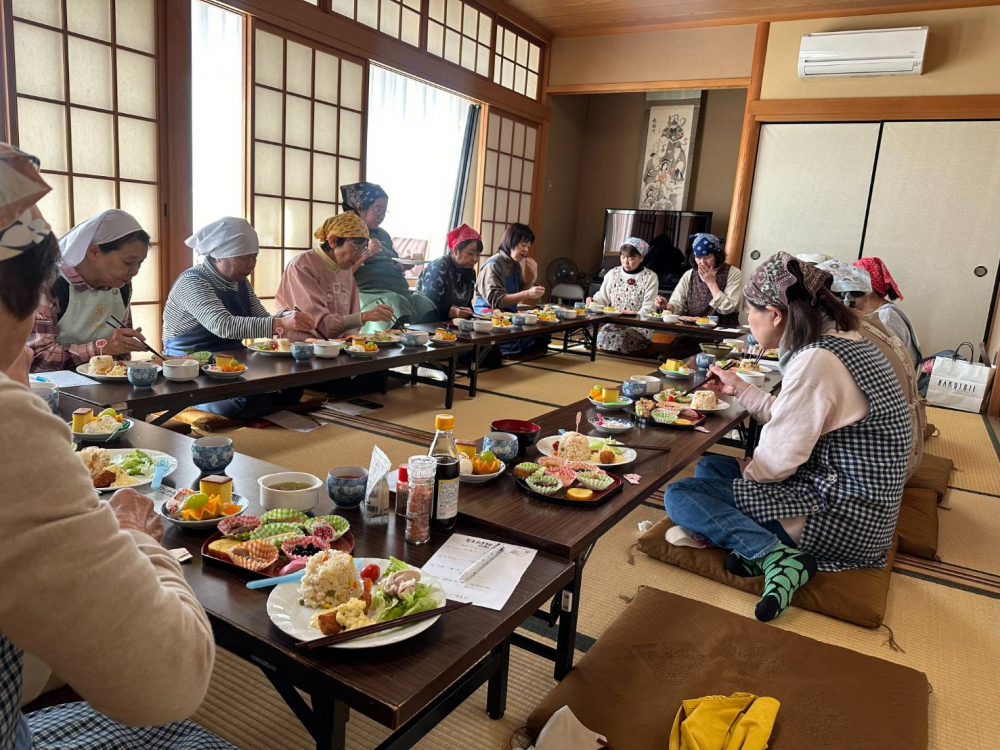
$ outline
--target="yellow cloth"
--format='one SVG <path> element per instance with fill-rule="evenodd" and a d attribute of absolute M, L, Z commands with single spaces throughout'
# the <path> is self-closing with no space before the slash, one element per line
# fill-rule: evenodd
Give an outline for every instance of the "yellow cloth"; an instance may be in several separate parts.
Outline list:
<path fill-rule="evenodd" d="M 369 232 L 367 226 L 356 213 L 349 211 L 327 219 L 314 233 L 314 237 L 321 242 L 326 241 L 331 234 L 339 238 L 369 238 Z"/>
<path fill-rule="evenodd" d="M 684 701 L 675 718 L 669 740 L 668 750 L 765 750 L 780 704 L 775 698 L 760 697 L 747 693 L 737 692 L 730 696 L 709 696 Z"/>

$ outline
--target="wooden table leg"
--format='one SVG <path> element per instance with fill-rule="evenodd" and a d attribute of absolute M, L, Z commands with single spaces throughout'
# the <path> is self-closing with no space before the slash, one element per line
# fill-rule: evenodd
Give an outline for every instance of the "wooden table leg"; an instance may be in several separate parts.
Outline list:
<path fill-rule="evenodd" d="M 579 611 L 579 605 L 584 555 L 576 561 L 574 577 L 561 592 L 561 613 L 559 619 L 554 676 L 555 680 L 561 680 L 572 670 L 573 666 Z"/>
<path fill-rule="evenodd" d="M 388 369 L 382 372 L 380 392 L 383 395 L 387 394 L 388 390 L 389 373 Z"/>
<path fill-rule="evenodd" d="M 452 354 L 449 360 L 447 388 L 446 394 L 445 409 L 452 409 L 457 372 L 457 364 L 458 358 L 457 354 Z"/>
<path fill-rule="evenodd" d="M 510 639 L 506 638 L 491 651 L 497 660 L 497 670 L 488 682 L 487 705 L 487 715 L 494 720 L 500 720 L 504 717 L 506 706 L 510 655 Z"/>
<path fill-rule="evenodd" d="M 477 390 L 478 374 L 479 367 L 481 360 L 481 345 L 477 343 L 473 345 L 469 369 L 469 398 L 475 398 Z"/>
<path fill-rule="evenodd" d="M 597 340 L 599 327 L 599 323 L 595 322 L 592 327 L 590 347 L 590 357 L 592 362 L 596 361 L 597 347 Z"/>
<path fill-rule="evenodd" d="M 316 742 L 317 750 L 346 750 L 346 726 L 349 719 L 349 709 L 347 705 L 322 693 L 311 693 L 313 712 L 313 724 L 312 733 Z"/>

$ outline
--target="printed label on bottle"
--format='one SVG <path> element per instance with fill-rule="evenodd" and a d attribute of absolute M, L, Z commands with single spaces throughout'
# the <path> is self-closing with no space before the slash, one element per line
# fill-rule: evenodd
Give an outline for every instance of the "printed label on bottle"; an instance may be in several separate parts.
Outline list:
<path fill-rule="evenodd" d="M 452 479 L 442 479 L 437 481 L 437 519 L 442 520 L 451 519 L 457 515 L 459 488 L 459 478 Z"/>

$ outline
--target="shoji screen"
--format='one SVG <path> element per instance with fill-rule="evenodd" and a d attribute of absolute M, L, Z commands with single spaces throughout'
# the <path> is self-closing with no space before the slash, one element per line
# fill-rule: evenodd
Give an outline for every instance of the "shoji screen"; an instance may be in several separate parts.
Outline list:
<path fill-rule="evenodd" d="M 498 22 L 496 38 L 493 77 L 494 82 L 506 88 L 533 99 L 538 99 L 539 91 L 539 77 L 541 62 L 541 44 L 530 39 L 522 32 L 517 32 L 510 26 L 505 23 Z"/>
<path fill-rule="evenodd" d="M 162 293 L 161 286 L 159 168 L 156 1 L 152 0 L 13 0 L 14 87 L 16 123 L 15 138 L 22 149 L 40 157 L 43 175 L 53 190 L 41 203 L 43 213 L 58 234 L 104 210 L 118 207 L 131 213 L 151 236 L 154 243 L 133 285 L 132 312 L 135 324 L 141 326 L 155 349 L 159 347 Z"/>
<path fill-rule="evenodd" d="M 493 254 L 508 224 L 518 222 L 528 224 L 530 216 L 537 144 L 537 128 L 515 120 L 492 109 L 489 113 L 486 135 L 486 149 L 481 229 L 485 254 Z"/>
<path fill-rule="evenodd" d="M 856 260 L 859 254 L 879 130 L 879 123 L 853 124 L 769 124 L 761 127 L 742 266 L 745 276 L 774 252 L 784 251 L 794 254 L 821 253 L 847 261 Z"/>
<path fill-rule="evenodd" d="M 490 74 L 490 48 L 493 30 L 493 15 L 468 2 L 460 0 L 429 0 L 426 49 L 429 53 L 488 78 Z"/>
<path fill-rule="evenodd" d="M 1000 121 L 963 122 L 901 122 L 884 124 L 863 255 L 883 258 L 906 298 L 901 305 L 914 325 L 924 354 L 955 347 L 964 340 L 978 344 L 983 338 L 996 285 L 1000 240 Z"/>
<path fill-rule="evenodd" d="M 363 63 L 331 49 L 309 45 L 269 28 L 257 27 L 254 33 L 254 88 L 252 108 L 251 220 L 260 237 L 261 251 L 254 277 L 255 290 L 266 306 L 271 307 L 285 265 L 292 257 L 313 247 L 313 230 L 326 218 L 339 212 L 339 186 L 361 180 L 365 124 L 364 111 L 367 74 Z"/>

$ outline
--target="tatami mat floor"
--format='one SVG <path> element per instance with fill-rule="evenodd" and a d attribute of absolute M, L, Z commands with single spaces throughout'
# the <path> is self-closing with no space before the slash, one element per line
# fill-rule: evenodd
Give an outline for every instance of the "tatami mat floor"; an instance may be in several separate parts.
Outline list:
<path fill-rule="evenodd" d="M 793 607 L 775 626 L 925 671 L 934 691 L 930 703 L 931 748 L 993 748 L 1000 733 L 1000 715 L 994 710 L 1000 699 L 1000 597 L 899 573 L 892 578 L 886 621 L 904 652 L 889 650 L 884 631 L 867 630 Z M 950 489 L 941 512 L 939 554 L 945 562 L 1000 575 L 1000 557 L 995 542 L 1000 532 L 1000 463 L 979 416 L 932 408 L 929 417 L 941 430 L 941 435 L 928 441 L 927 452 L 950 457 L 957 462 Z M 659 519 L 664 513 L 656 495 L 625 518 L 598 542 L 585 570 L 578 645 L 586 649 L 628 604 L 621 597 L 633 594 L 640 585 L 650 585 L 751 617 L 756 598 L 636 553 L 632 566 L 626 563 L 626 552 L 638 537 L 638 521 Z M 482 374 L 480 382 L 487 391 L 470 400 L 465 391 L 457 391 L 454 412 L 459 436 L 478 437 L 489 429 L 489 422 L 500 417 L 531 418 L 551 409 L 525 399 L 567 404 L 585 394 L 589 379 L 613 381 L 652 369 L 652 365 L 599 357 L 597 364 L 573 355 L 556 355 Z M 225 652 L 219 653 L 213 687 L 196 719 L 241 747 L 252 749 L 313 747 L 311 740 L 257 669 Z M 553 685 L 550 662 L 513 648 L 507 716 L 497 723 L 486 718 L 484 691 L 474 695 L 417 745 L 421 748 L 504 748 L 512 731 L 523 725 L 528 714 Z M 339 464 L 366 462 L 375 441 L 396 461 L 420 451 L 416 444 L 340 426 L 328 426 L 306 435 L 276 429 L 232 431 L 238 450 L 281 465 L 320 474 Z M 442 410 L 439 388 L 405 386 L 371 398 L 386 405 L 371 417 L 431 432 L 434 414 Z M 359 715 L 351 715 L 348 747 L 359 750 L 376 746 L 388 731 Z M 254 709 L 241 711 L 238 723 L 232 719 L 233 702 Z"/>

